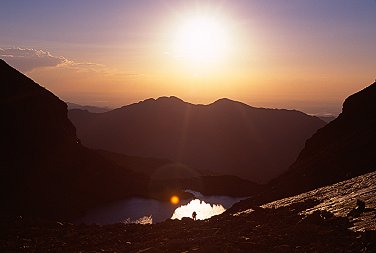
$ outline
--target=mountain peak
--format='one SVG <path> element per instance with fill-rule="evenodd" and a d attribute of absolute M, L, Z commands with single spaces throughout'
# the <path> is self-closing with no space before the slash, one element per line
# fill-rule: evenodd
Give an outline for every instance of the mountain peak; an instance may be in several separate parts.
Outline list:
<path fill-rule="evenodd" d="M 156 99 L 154 98 L 149 98 L 141 101 L 135 104 L 156 104 L 154 103 L 161 104 L 172 103 L 179 104 L 188 103 L 175 96 L 161 96 Z"/>
<path fill-rule="evenodd" d="M 249 107 L 253 107 L 251 106 L 238 101 L 232 100 L 228 98 L 221 98 L 215 101 L 211 104 L 209 105 L 221 105 L 225 106 L 232 105 L 243 105 Z"/>
<path fill-rule="evenodd" d="M 236 101 L 231 100 L 227 98 L 221 98 L 219 99 L 214 102 L 213 103 L 213 104 L 220 103 L 235 103 Z"/>
<path fill-rule="evenodd" d="M 178 102 L 184 102 L 184 103 L 186 102 L 181 99 L 175 96 L 162 96 L 158 98 L 157 97 L 156 101 L 163 101 Z"/>

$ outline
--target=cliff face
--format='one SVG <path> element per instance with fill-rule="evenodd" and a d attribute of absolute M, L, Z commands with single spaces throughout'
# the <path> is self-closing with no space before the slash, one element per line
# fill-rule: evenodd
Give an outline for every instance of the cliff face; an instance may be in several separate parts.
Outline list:
<path fill-rule="evenodd" d="M 1 177 L 0 181 L 2 210 L 5 213 L 41 216 L 73 216 L 86 209 L 111 200 L 135 194 L 143 194 L 141 189 L 145 179 L 141 176 L 114 165 L 102 157 L 82 146 L 75 133 L 75 128 L 67 117 L 67 105 L 53 94 L 0 60 L 0 78 L 1 82 L 0 103 L 0 110 L 1 122 L 0 127 L 1 145 L 0 162 Z"/>
<path fill-rule="evenodd" d="M 275 180 L 272 184 L 277 192 L 285 192 L 289 194 L 300 192 L 346 179 L 372 171 L 376 170 L 376 82 L 368 87 L 352 95 L 344 101 L 342 113 L 337 118 L 315 133 L 312 138 L 308 139 L 304 148 L 297 159 L 291 166 L 288 172 Z"/>
<path fill-rule="evenodd" d="M 78 140 L 75 134 L 75 129 L 71 122 L 67 119 L 67 113 L 66 104 L 60 100 L 53 94 L 6 64 L 4 61 L 0 61 L 1 94 L 0 95 L 2 121 L 1 128 L 2 140 L 16 150 L 4 147 L 4 151 L 9 153 L 5 158 L 13 158 L 13 156 L 27 155 L 31 156 L 39 151 L 36 146 L 38 146 L 42 149 L 54 149 L 62 145 L 73 145 L 77 144 Z"/>

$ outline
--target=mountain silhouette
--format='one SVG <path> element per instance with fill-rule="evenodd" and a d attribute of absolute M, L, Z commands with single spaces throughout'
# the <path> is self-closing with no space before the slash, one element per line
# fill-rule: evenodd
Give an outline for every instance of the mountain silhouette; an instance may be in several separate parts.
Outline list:
<path fill-rule="evenodd" d="M 72 217 L 89 208 L 117 199 L 126 197 L 145 194 L 146 177 L 123 168 L 112 163 L 96 153 L 82 146 L 75 132 L 75 128 L 67 117 L 67 105 L 53 94 L 30 79 L 0 60 L 0 77 L 1 81 L 0 106 L 1 123 L 0 128 L 1 142 L 0 165 L 1 173 L 0 186 L 1 194 L 0 199 L 2 204 L 1 213 L 17 215 L 27 215 L 49 217 Z"/>
<path fill-rule="evenodd" d="M 85 105 L 75 104 L 77 103 L 66 102 L 67 106 L 68 106 L 68 110 L 75 109 L 88 110 L 89 112 L 98 113 L 106 112 L 111 110 L 110 108 L 106 107 L 91 106 Z"/>
<path fill-rule="evenodd" d="M 204 170 L 210 170 L 218 174 L 232 174 L 256 182 L 264 182 L 284 172 L 295 159 L 304 145 L 305 140 L 326 123 L 321 120 L 294 110 L 256 108 L 245 104 L 227 99 L 221 99 L 209 105 L 194 105 L 175 97 L 161 97 L 157 99 L 149 99 L 104 113 L 92 113 L 82 110 L 70 110 L 68 115 L 77 129 L 77 133 L 83 144 L 93 148 L 97 148 L 130 155 L 162 158 L 186 164 L 194 168 Z"/>
<path fill-rule="evenodd" d="M 337 182 L 376 170 L 376 82 L 364 89 L 350 96 L 344 101 L 342 112 L 339 116 L 324 127 L 318 130 L 311 138 L 307 140 L 305 147 L 301 152 L 296 160 L 290 167 L 288 171 L 279 177 L 272 181 L 270 185 L 273 191 L 269 194 L 275 198 L 299 193 L 319 187 Z"/>

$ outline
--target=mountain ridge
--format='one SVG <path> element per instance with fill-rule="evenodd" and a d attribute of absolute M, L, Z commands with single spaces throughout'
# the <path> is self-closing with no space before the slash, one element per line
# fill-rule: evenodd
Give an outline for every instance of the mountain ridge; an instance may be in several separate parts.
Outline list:
<path fill-rule="evenodd" d="M 99 115 L 77 110 L 70 110 L 68 116 L 77 128 L 77 133 L 84 144 L 92 148 L 97 148 L 130 155 L 162 158 L 186 164 L 194 168 L 214 171 L 225 174 L 234 174 L 252 181 L 264 182 L 283 172 L 294 160 L 304 145 L 304 141 L 325 124 L 322 120 L 294 110 L 256 108 L 243 103 L 226 99 L 220 99 L 208 105 L 195 105 L 174 97 L 162 97 L 157 99 L 148 99 L 104 113 Z"/>

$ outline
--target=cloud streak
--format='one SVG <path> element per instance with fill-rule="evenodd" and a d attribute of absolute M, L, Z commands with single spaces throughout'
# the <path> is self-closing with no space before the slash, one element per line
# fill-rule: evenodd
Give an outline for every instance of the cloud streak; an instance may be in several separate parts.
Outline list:
<path fill-rule="evenodd" d="M 53 67 L 58 66 L 62 64 L 66 64 L 68 61 L 67 59 L 61 56 L 59 57 L 51 55 L 50 53 L 46 51 L 33 49 L 29 48 L 0 48 L 0 58 L 4 59 L 8 63 L 24 73 L 29 72 L 37 68 L 44 67 Z"/>
<path fill-rule="evenodd" d="M 11 65 L 20 71 L 24 73 L 29 73 L 34 70 L 41 68 L 53 68 L 64 69 L 72 71 L 78 73 L 96 73 L 105 76 L 130 77 L 137 78 L 143 76 L 142 74 L 132 73 L 128 73 L 111 68 L 107 67 L 106 65 L 89 62 L 76 62 L 72 60 L 66 58 L 62 56 L 56 56 L 47 51 L 34 49 L 30 48 L 22 48 L 16 47 L 14 48 L 0 48 L 0 58 L 4 60 Z"/>

